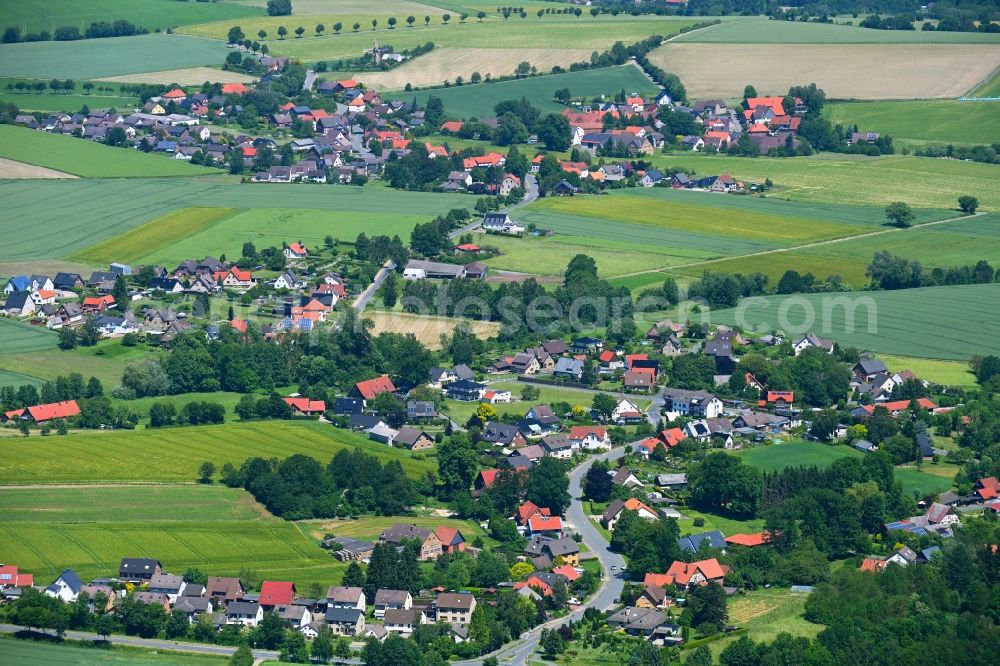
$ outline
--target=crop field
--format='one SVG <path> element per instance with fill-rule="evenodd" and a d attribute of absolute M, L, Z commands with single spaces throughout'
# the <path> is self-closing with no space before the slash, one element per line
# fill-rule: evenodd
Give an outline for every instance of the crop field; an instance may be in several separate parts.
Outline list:
<path fill-rule="evenodd" d="M 0 386 L 10 385 L 15 387 L 27 384 L 35 385 L 40 387 L 43 382 L 37 378 L 19 373 L 4 371 L 0 370 Z"/>
<path fill-rule="evenodd" d="M 136 74 L 130 74 L 100 78 L 95 81 L 102 82 L 143 83 L 169 85 L 173 84 L 199 86 L 206 81 L 225 83 L 236 82 L 248 83 L 257 80 L 252 76 L 210 67 L 189 67 L 184 68 Z"/>
<path fill-rule="evenodd" d="M 79 177 L 72 174 L 62 172 L 47 168 L 24 163 L 4 158 L 0 158 L 0 179 L 73 179 Z"/>
<path fill-rule="evenodd" d="M 754 17 L 736 19 L 698 30 L 680 37 L 675 41 L 689 43 L 741 44 L 869 44 L 907 43 L 922 44 L 982 43 L 995 44 L 1000 43 L 1000 35 L 988 33 L 965 33 L 876 30 L 844 25 L 777 21 Z"/>
<path fill-rule="evenodd" d="M 327 225 L 318 236 L 320 240 L 328 233 L 350 243 L 362 229 L 370 235 L 394 228 L 393 233 L 408 234 L 414 220 L 423 222 L 452 208 L 469 206 L 475 201 L 467 196 L 403 192 L 380 187 L 244 185 L 221 178 L 49 181 L 0 181 L 0 207 L 23 223 L 8 232 L 0 249 L 0 262 L 67 257 L 142 225 L 187 207 L 271 209 L 280 207 L 324 211 L 318 218 L 326 221 Z M 303 219 L 301 227 L 278 230 L 272 221 L 263 220 L 270 234 L 288 233 L 281 240 L 299 240 L 299 232 L 315 231 L 322 224 Z M 238 250 L 242 244 L 228 237 L 206 238 Z M 257 210 L 243 219 L 246 224 L 265 212 Z M 144 249 L 151 254 L 166 246 L 152 245 Z M 207 253 L 205 246 L 191 249 L 201 257 Z M 342 222 L 330 224 L 331 216 L 339 215 Z M 240 230 L 237 237 L 243 240 L 248 230 Z"/>
<path fill-rule="evenodd" d="M 367 437 L 314 422 L 279 422 L 234 423 L 223 425 L 134 431 L 88 432 L 59 437 L 39 437 L 19 438 L 7 448 L 9 464 L 0 469 L 0 484 L 116 483 L 155 482 L 192 482 L 198 477 L 198 467 L 206 460 L 214 462 L 217 468 L 228 462 L 238 465 L 248 458 L 255 456 L 284 458 L 295 453 L 310 455 L 325 464 L 340 449 L 358 447 L 384 461 L 399 460 L 410 475 L 416 476 L 435 468 L 434 462 L 415 458 L 407 451 L 372 443 Z M 134 452 L 140 450 L 157 451 L 155 456 L 133 465 Z"/>
<path fill-rule="evenodd" d="M 798 441 L 792 441 L 785 443 L 754 447 L 741 450 L 737 454 L 746 463 L 759 468 L 764 471 L 775 471 L 794 466 L 811 466 L 826 467 L 842 457 L 863 457 L 860 451 L 848 446 L 834 446 L 812 442 Z"/>
<path fill-rule="evenodd" d="M 995 340 L 1000 328 L 1000 308 L 989 306 L 1000 301 L 1000 283 L 925 288 L 880 292 L 799 295 L 792 297 L 771 296 L 759 301 L 737 316 L 737 310 L 714 311 L 711 316 L 712 323 L 752 326 L 768 330 L 784 328 L 786 333 L 796 335 L 811 330 L 822 336 L 830 337 L 845 345 L 881 353 L 936 359 L 964 360 L 987 349 L 995 348 Z M 778 324 L 783 319 L 786 326 Z"/>
<path fill-rule="evenodd" d="M 20 0 L 5 6 L 0 28 L 11 26 L 20 28 L 23 34 L 43 31 L 54 32 L 56 28 L 64 26 L 80 26 L 82 31 L 93 22 L 125 20 L 151 31 L 187 24 L 259 15 L 264 12 L 260 9 L 230 2 L 204 3 L 180 3 L 170 0 Z"/>
<path fill-rule="evenodd" d="M 1000 107 L 995 103 L 960 102 L 949 100 L 918 100 L 916 101 L 836 103 L 826 105 L 822 113 L 832 123 L 847 126 L 856 125 L 863 131 L 873 131 L 891 135 L 897 144 L 923 145 L 930 144 L 985 144 L 1000 143 Z"/>
<path fill-rule="evenodd" d="M 60 41 L 0 44 L 0 76 L 4 77 L 89 79 L 208 65 L 222 65 L 228 52 L 224 42 L 179 35 L 150 34 L 140 36 L 72 41 Z"/>
<path fill-rule="evenodd" d="M 57 335 L 43 327 L 32 326 L 14 319 L 0 318 L 0 354 L 30 352 L 54 349 L 57 343 Z"/>
<path fill-rule="evenodd" d="M 433 42 L 438 48 L 476 48 L 500 44 L 511 50 L 526 48 L 579 49 L 584 44 L 590 51 L 610 48 L 616 40 L 631 44 L 655 33 L 668 37 L 697 21 L 652 16 L 640 17 L 603 15 L 596 19 L 586 14 L 580 17 L 547 15 L 540 19 L 534 13 L 523 19 L 512 17 L 507 21 L 493 16 L 479 23 L 472 14 L 465 24 L 460 24 L 455 13 L 447 26 L 435 14 L 433 8 L 405 13 L 390 14 L 378 4 L 378 10 L 349 14 L 322 14 L 313 16 L 265 17 L 209 23 L 181 28 L 180 32 L 223 41 L 232 25 L 240 25 L 245 34 L 255 38 L 261 28 L 268 33 L 267 44 L 271 53 L 312 61 L 360 56 L 375 41 L 391 45 L 398 51 Z M 316 37 L 313 28 L 318 23 L 325 23 L 327 31 L 323 37 Z M 276 39 L 277 29 L 282 24 L 289 30 L 287 39 Z M 404 20 L 410 13 L 416 17 L 415 28 L 407 28 Z M 302 39 L 296 39 L 292 33 L 299 25 L 307 30 Z M 334 34 L 330 26 L 336 22 L 344 23 L 341 35 Z M 398 20 L 397 28 L 390 30 L 386 25 L 390 15 Z M 541 71 L 548 71 L 553 64 L 532 62 Z M 424 27 L 423 18 L 431 14 L 430 27 Z M 362 24 L 359 32 L 354 33 L 351 28 L 355 22 Z M 372 19 L 378 21 L 377 30 L 371 30 Z M 155 68 L 162 69 L 190 65 Z M 224 57 L 213 61 L 221 63 Z"/>
<path fill-rule="evenodd" d="M 467 323 L 478 337 L 482 339 L 496 336 L 502 325 L 498 322 L 490 322 L 431 316 L 373 310 L 366 314 L 366 318 L 373 321 L 372 335 L 377 335 L 383 332 L 413 334 L 420 341 L 432 349 L 441 349 L 441 335 L 451 335 L 456 325 L 461 322 Z"/>
<path fill-rule="evenodd" d="M 759 183 L 770 177 L 776 188 L 765 196 L 769 199 L 786 199 L 819 203 L 843 204 L 846 191 L 852 204 L 882 206 L 902 198 L 913 207 L 955 209 L 958 196 L 971 193 L 978 196 L 982 209 L 1000 210 L 1000 193 L 995 186 L 999 168 L 995 165 L 949 160 L 897 155 L 870 157 L 825 153 L 806 157 L 771 159 L 750 159 L 734 157 L 674 153 L 654 156 L 652 161 L 660 168 L 674 167 L 693 170 L 700 176 L 727 173 L 739 179 Z"/>
<path fill-rule="evenodd" d="M 227 658 L 207 655 L 192 654 L 174 651 L 164 652 L 143 649 L 115 647 L 108 649 L 96 649 L 92 647 L 17 639 L 3 636 L 0 640 L 0 651 L 3 655 L 5 666 L 35 666 L 40 663 L 49 666 L 223 666 L 227 663 Z"/>
<path fill-rule="evenodd" d="M 0 126 L 0 156 L 21 162 L 50 168 L 88 178 L 119 178 L 189 176 L 221 173 L 215 169 L 193 165 L 171 159 L 163 155 L 155 155 L 124 148 L 114 148 L 78 138 L 46 133 L 9 125 Z"/>
<path fill-rule="evenodd" d="M 592 51 L 585 49 L 566 49 L 530 48 L 513 50 L 500 48 L 436 48 L 432 51 L 387 72 L 373 72 L 327 73 L 323 76 L 329 80 L 336 78 L 357 78 L 368 86 L 381 91 L 402 90 L 408 83 L 415 87 L 439 86 L 446 80 L 453 82 L 460 75 L 468 82 L 473 72 L 478 72 L 484 77 L 488 74 L 494 77 L 513 74 L 518 64 L 525 61 L 547 70 L 557 65 L 567 69 L 572 63 L 588 61 Z"/>
<path fill-rule="evenodd" d="M 43 94 L 22 94 L 2 92 L 0 96 L 0 102 L 13 103 L 23 112 L 59 112 L 64 111 L 72 113 L 80 109 L 85 105 L 93 109 L 105 109 L 130 110 L 137 106 L 138 100 L 133 97 L 77 94 L 67 95 Z M 202 78 L 198 83 L 202 83 L 206 79 Z"/>
<path fill-rule="evenodd" d="M 442 99 L 446 116 L 458 119 L 493 115 L 493 109 L 498 102 L 513 99 L 527 98 L 544 113 L 559 113 L 564 107 L 553 100 L 554 91 L 567 87 L 575 97 L 583 96 L 590 98 L 601 95 L 613 95 L 623 89 L 629 92 L 651 93 L 654 89 L 653 85 L 636 66 L 630 65 L 620 66 L 508 81 L 470 85 L 428 91 L 400 94 L 400 98 L 406 100 L 416 99 L 421 105 L 431 95 Z"/>
<path fill-rule="evenodd" d="M 746 83 L 752 83 L 761 94 L 783 94 L 793 85 L 814 82 L 832 99 L 881 99 L 946 98 L 958 97 L 987 78 L 1000 63 L 1000 44 L 939 44 L 931 48 L 924 44 L 816 44 L 806 49 L 797 44 L 774 44 L 766 47 L 768 66 L 748 73 L 744 65 L 760 56 L 761 48 L 758 44 L 738 43 L 694 43 L 675 41 L 660 47 L 648 56 L 651 62 L 678 75 L 684 83 L 689 96 L 697 98 L 710 97 L 739 98 Z M 706 61 L 718 62 L 718 67 L 704 68 Z M 858 71 L 865 71 L 863 78 L 856 75 Z M 725 25 L 739 25 L 743 22 L 733 22 Z"/>

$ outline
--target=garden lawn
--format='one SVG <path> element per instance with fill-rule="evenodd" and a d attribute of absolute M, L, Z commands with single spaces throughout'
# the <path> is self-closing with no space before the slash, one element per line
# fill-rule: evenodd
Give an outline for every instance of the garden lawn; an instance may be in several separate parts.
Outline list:
<path fill-rule="evenodd" d="M 0 77 L 17 77 L 47 79 L 89 79 L 208 65 L 221 65 L 229 52 L 224 42 L 179 35 L 162 33 L 128 37 L 7 44 L 0 44 Z"/>
<path fill-rule="evenodd" d="M 911 101 L 873 101 L 826 104 L 822 113 L 831 123 L 845 126 L 856 125 L 863 131 L 872 131 L 893 136 L 896 145 L 905 144 L 922 146 L 929 144 L 987 144 L 1000 143 L 1000 126 L 997 105 L 989 103 L 963 102 L 951 100 L 915 100 Z"/>
<path fill-rule="evenodd" d="M 135 648 L 111 647 L 107 649 L 73 644 L 61 644 L 45 641 L 22 640 L 3 635 L 0 639 L 0 650 L 6 666 L 36 666 L 41 663 L 50 666 L 222 666 L 228 663 L 227 657 L 203 655 L 172 651 L 164 652 Z"/>
<path fill-rule="evenodd" d="M 620 66 L 497 82 L 408 93 L 397 95 L 400 99 L 415 100 L 422 105 L 432 95 L 442 100 L 446 116 L 457 119 L 492 116 L 495 104 L 506 100 L 526 98 L 544 113 L 560 113 L 565 107 L 553 101 L 554 91 L 567 87 L 574 97 L 592 98 L 602 95 L 613 96 L 623 89 L 648 95 L 655 92 L 655 87 L 636 66 L 628 64 Z"/>
<path fill-rule="evenodd" d="M 262 238 L 265 232 L 270 239 L 297 241 L 299 231 L 317 234 L 320 241 L 327 233 L 351 243 L 361 229 L 370 235 L 392 232 L 407 236 L 412 220 L 426 221 L 453 208 L 471 206 L 475 200 L 468 196 L 405 192 L 380 187 L 314 186 L 277 186 L 242 184 L 225 177 L 214 178 L 46 181 L 0 181 L 0 207 L 21 224 L 6 232 L 0 251 L 0 262 L 67 257 L 184 208 L 254 208 L 242 218 L 244 224 L 259 225 Z M 283 230 L 271 216 L 275 209 L 295 209 L 295 226 Z M 169 245 L 154 242 L 157 227 L 154 223 L 139 239 L 152 244 L 143 249 L 148 253 L 158 252 Z M 226 248 L 232 242 L 233 235 L 208 234 L 203 240 L 223 243 Z M 327 222 L 325 230 L 302 213 L 301 209 L 321 212 L 316 215 Z M 238 233 L 240 239 L 258 232 L 249 227 L 236 232 L 229 226 L 229 234 Z M 135 252 L 134 248 L 111 244 L 112 250 Z M 191 256 L 204 256 L 209 250 L 200 246 Z M 174 217 L 170 234 L 183 224 Z M 78 144 L 88 145 L 83 140 L 67 139 Z M 238 253 L 242 240 L 232 248 Z M 162 239 L 174 243 L 172 235 Z M 177 166 L 194 169 L 190 164 Z"/>
<path fill-rule="evenodd" d="M 904 493 L 922 496 L 941 493 L 954 487 L 954 475 L 948 477 L 924 471 L 928 465 L 926 463 L 924 469 L 912 468 L 898 468 L 894 470 L 895 479 L 900 482 Z M 954 468 L 955 473 L 959 470 Z"/>
<path fill-rule="evenodd" d="M 149 154 L 126 148 L 114 148 L 79 138 L 41 132 L 9 125 L 1 125 L 0 130 L 0 157 L 54 169 L 86 178 L 129 178 L 175 176 L 193 176 L 222 173 L 216 169 L 193 165 L 161 155 Z"/>
<path fill-rule="evenodd" d="M 799 441 L 791 441 L 785 443 L 754 447 L 741 450 L 737 454 L 746 463 L 759 468 L 764 471 L 775 471 L 794 466 L 811 466 L 826 467 L 842 457 L 862 457 L 863 453 L 849 446 L 830 445 L 813 442 Z"/>
<path fill-rule="evenodd" d="M 14 319 L 0 318 L 0 355 L 11 353 L 33 352 L 54 349 L 57 345 L 58 335 L 42 327 L 32 326 Z"/>
<path fill-rule="evenodd" d="M 832 338 L 844 345 L 875 352 L 924 358 L 962 360 L 995 348 L 996 333 L 1000 328 L 1000 308 L 991 306 L 1000 302 L 1000 283 L 938 287 L 880 292 L 796 295 L 793 300 L 780 296 L 765 297 L 747 308 L 712 312 L 712 324 L 728 324 L 765 330 L 784 329 L 786 334 L 794 336 L 810 331 Z M 778 323 L 783 312 L 785 327 Z"/>
<path fill-rule="evenodd" d="M 762 518 L 744 520 L 696 510 L 684 507 L 678 507 L 679 512 L 688 517 L 678 520 L 681 535 L 686 535 L 715 530 L 719 530 L 726 536 L 739 533 L 756 533 L 762 531 L 766 521 Z M 693 520 L 697 518 L 703 518 L 704 524 L 696 527 Z"/>
<path fill-rule="evenodd" d="M 187 483 L 198 479 L 198 469 L 203 461 L 212 461 L 218 469 L 227 462 L 237 465 L 252 456 L 284 458 L 298 452 L 313 457 L 325 465 L 339 449 L 360 448 L 384 461 L 399 460 L 409 475 L 416 477 L 437 468 L 432 460 L 419 459 L 406 451 L 374 443 L 363 436 L 313 421 L 268 421 L 206 426 L 124 431 L 82 432 L 66 436 L 18 438 L 8 446 L 8 461 L 0 471 L 0 484 L 119 483 L 150 482 Z M 136 451 L 156 451 L 155 455 L 143 459 L 141 464 L 132 464 Z"/>

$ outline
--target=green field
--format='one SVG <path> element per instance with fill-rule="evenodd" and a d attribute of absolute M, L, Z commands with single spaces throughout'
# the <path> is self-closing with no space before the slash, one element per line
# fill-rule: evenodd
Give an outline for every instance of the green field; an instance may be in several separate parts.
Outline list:
<path fill-rule="evenodd" d="M 794 466 L 811 466 L 826 467 L 842 457 L 862 457 L 863 453 L 849 446 L 834 446 L 812 442 L 798 441 L 791 441 L 786 443 L 742 449 L 737 454 L 746 463 L 759 468 L 764 471 L 775 471 Z"/>
<path fill-rule="evenodd" d="M 921 379 L 934 383 L 968 389 L 977 386 L 975 376 L 971 373 L 969 365 L 965 362 L 934 359 L 927 359 L 879 354 L 878 358 L 884 362 L 890 370 L 895 371 L 910 369 Z"/>
<path fill-rule="evenodd" d="M 843 203 L 848 192 L 851 204 L 883 206 L 894 200 L 904 200 L 913 207 L 934 208 L 956 208 L 958 195 L 972 194 L 978 197 L 983 209 L 1000 210 L 1000 193 L 995 186 L 1000 173 L 1000 166 L 987 164 L 899 155 L 871 157 L 823 153 L 807 157 L 772 159 L 750 159 L 734 157 L 675 153 L 654 156 L 653 161 L 658 168 L 672 167 L 693 170 L 700 176 L 728 173 L 737 178 L 759 183 L 770 177 L 776 188 L 765 197 L 821 203 Z"/>
<path fill-rule="evenodd" d="M 746 629 L 745 635 L 757 642 L 771 642 L 782 632 L 811 639 L 824 629 L 823 625 L 814 624 L 804 619 L 804 608 L 808 593 L 793 592 L 788 589 L 771 588 L 755 590 L 743 595 L 731 598 L 728 603 L 729 623 Z M 739 636 L 728 636 L 712 642 L 709 646 L 715 658 L 731 643 L 738 640 Z"/>
<path fill-rule="evenodd" d="M 445 25 L 435 15 L 439 13 L 422 6 L 416 11 L 393 13 L 376 4 L 343 14 L 325 11 L 310 17 L 265 17 L 244 19 L 239 21 L 223 21 L 181 28 L 181 32 L 224 41 L 230 27 L 239 24 L 247 35 L 256 36 L 261 28 L 269 34 L 267 43 L 272 53 L 311 61 L 360 56 L 376 40 L 381 44 L 391 44 L 397 51 L 412 48 L 430 41 L 440 48 L 549 48 L 603 50 L 611 47 L 615 41 L 633 43 L 653 34 L 668 36 L 697 21 L 689 19 L 648 16 L 640 17 L 603 15 L 595 19 L 585 12 L 582 17 L 546 16 L 540 19 L 533 13 L 525 19 L 512 17 L 508 22 L 494 16 L 478 23 L 473 12 L 465 24 L 460 24 L 455 13 L 449 25 Z M 321 21 L 328 27 L 326 36 L 316 38 L 312 28 Z M 404 20 L 409 13 L 417 16 L 418 27 L 406 28 Z M 277 28 L 284 24 L 289 30 L 288 39 L 276 39 Z M 345 25 L 341 34 L 335 36 L 329 26 L 339 21 Z M 394 14 L 400 24 L 394 29 L 387 29 L 387 18 Z M 305 36 L 298 40 L 291 33 L 300 25 L 306 28 Z M 433 15 L 430 27 L 423 27 L 423 15 Z M 533 63 L 541 71 L 548 71 L 552 65 Z M 362 24 L 359 33 L 352 32 L 353 22 Z M 378 20 L 377 30 L 371 30 L 371 19 Z"/>
<path fill-rule="evenodd" d="M 763 530 L 765 526 L 765 520 L 761 518 L 742 520 L 696 510 L 689 507 L 685 507 L 677 509 L 688 518 L 679 520 L 680 534 L 686 535 L 719 529 L 724 535 L 730 535 L 738 533 L 754 533 Z M 693 521 L 698 518 L 703 519 L 704 525 L 696 526 Z"/>
<path fill-rule="evenodd" d="M 92 22 L 126 20 L 151 32 L 181 25 L 263 14 L 261 9 L 231 2 L 213 3 L 177 2 L 173 0 L 19 0 L 4 7 L 4 16 L 0 21 L 0 28 L 11 26 L 21 29 L 22 33 L 54 32 L 56 28 L 64 26 L 79 26 L 82 33 Z"/>
<path fill-rule="evenodd" d="M 192 482 L 198 477 L 198 469 L 203 461 L 212 461 L 219 469 L 226 461 L 238 465 L 248 458 L 255 456 L 283 458 L 296 453 L 309 455 L 326 464 L 339 449 L 358 447 L 384 461 L 399 460 L 410 475 L 416 476 L 437 468 L 433 460 L 416 459 L 410 452 L 371 442 L 367 437 L 311 421 L 235 423 L 218 426 L 183 427 L 154 430 L 86 432 L 64 436 L 18 438 L 7 445 L 8 461 L 0 471 L 0 485 L 79 483 Z M 155 455 L 135 459 L 136 451 L 152 451 Z"/>
<path fill-rule="evenodd" d="M 109 239 L 116 238 L 128 230 L 188 207 L 267 209 L 283 208 L 312 210 L 329 223 L 318 236 L 320 242 L 326 233 L 350 243 L 362 229 L 369 235 L 384 233 L 383 227 L 407 238 L 413 223 L 426 221 L 455 207 L 471 206 L 475 200 L 467 196 L 404 192 L 381 187 L 313 186 L 278 186 L 239 184 L 225 177 L 189 179 L 171 179 L 28 181 L 0 181 L 0 203 L 6 213 L 21 221 L 17 228 L 7 231 L 4 244 L 0 248 L 0 261 L 24 261 L 35 259 L 67 257 Z M 303 215 L 296 214 L 298 227 L 291 227 L 279 234 L 271 220 L 264 220 L 268 232 L 277 240 L 298 241 L 300 232 L 310 232 L 300 240 L 311 241 L 319 226 Z M 238 251 L 242 242 L 234 243 L 230 236 L 221 239 L 225 247 Z M 208 253 L 208 248 L 191 248 L 200 257 Z M 155 244 L 142 250 L 153 252 L 163 249 Z M 340 215 L 337 222 L 330 223 L 331 215 Z M 239 231 L 239 240 L 252 230 Z M 122 247 L 123 251 L 134 252 L 136 248 Z M 397 221 L 402 219 L 410 226 L 401 226 Z M 252 219 L 256 213 L 248 213 L 246 219 Z M 191 165 L 183 164 L 181 168 L 194 169 Z"/>
<path fill-rule="evenodd" d="M 49 112 L 74 112 L 80 109 L 85 105 L 92 109 L 132 109 L 138 105 L 138 99 L 134 97 L 77 94 L 67 95 L 45 94 L 22 94 L 2 92 L 0 96 L 0 102 L 15 104 L 23 112 L 32 112 L 36 111 Z"/>
<path fill-rule="evenodd" d="M 861 131 L 873 131 L 892 136 L 897 149 L 904 144 L 920 146 L 931 144 L 985 144 L 1000 143 L 1000 125 L 997 104 L 946 100 L 915 100 L 911 101 L 875 101 L 840 103 L 832 103 L 825 106 L 823 114 L 832 123 L 846 126 L 857 125 Z"/>
<path fill-rule="evenodd" d="M 222 64 L 228 52 L 224 42 L 179 35 L 150 34 L 141 36 L 59 42 L 37 42 L 0 45 L 0 76 L 48 79 L 53 78 L 91 79 L 201 66 Z"/>
<path fill-rule="evenodd" d="M 942 476 L 917 469 L 907 468 L 897 468 L 894 473 L 895 479 L 901 483 L 904 493 L 923 496 L 940 493 L 953 488 L 953 477 Z"/>
<path fill-rule="evenodd" d="M 74 645 L 16 639 L 11 637 L 1 637 L 0 642 L 0 653 L 6 666 L 35 666 L 42 663 L 48 666 L 101 666 L 105 665 L 122 666 L 222 666 L 227 663 L 226 658 L 206 655 L 200 655 L 177 652 L 162 652 L 132 648 L 101 649 Z"/>
<path fill-rule="evenodd" d="M 419 104 L 425 103 L 429 95 L 442 99 L 446 116 L 457 119 L 490 116 L 494 115 L 493 108 L 499 101 L 527 98 L 544 113 L 560 113 L 565 107 L 553 101 L 554 91 L 563 88 L 569 88 L 575 98 L 583 96 L 590 98 L 601 95 L 613 95 L 623 89 L 629 92 L 653 93 L 656 89 L 637 67 L 630 65 L 590 70 L 516 80 L 505 81 L 394 95 L 403 100 L 417 100 Z"/>
<path fill-rule="evenodd" d="M 745 309 L 742 316 L 737 316 L 738 310 L 714 311 L 711 317 L 712 323 L 759 327 L 761 331 L 779 329 L 779 311 L 794 329 L 786 330 L 787 334 L 796 336 L 808 331 L 832 338 L 844 345 L 877 352 L 924 358 L 963 360 L 977 354 L 985 354 L 996 347 L 996 335 L 1000 327 L 1000 308 L 994 307 L 1000 300 L 1000 283 L 911 289 L 894 291 L 764 297 Z M 850 324 L 849 308 L 853 308 L 854 322 Z"/>
<path fill-rule="evenodd" d="M 193 401 L 207 401 L 222 404 L 226 410 L 227 417 L 235 420 L 235 407 L 244 394 L 232 392 L 219 391 L 207 393 L 197 392 L 166 396 L 149 397 L 120 401 L 144 421 L 148 419 L 150 410 L 154 403 L 167 402 L 174 404 L 178 411 L 187 403 Z"/>
<path fill-rule="evenodd" d="M 48 349 L 37 351 L 28 351 L 17 353 L 0 353 L 0 370 L 35 377 L 41 380 L 53 380 L 70 372 L 79 372 L 86 378 L 93 376 L 98 377 L 107 389 L 120 385 L 123 367 L 125 363 L 143 358 L 156 352 L 142 346 L 129 348 L 122 346 L 119 340 L 103 340 L 94 347 L 79 347 L 70 351 L 56 349 L 54 341 Z M 48 332 L 54 338 L 56 334 Z"/>
<path fill-rule="evenodd" d="M 903 43 L 1000 43 L 1000 35 L 993 33 L 972 33 L 923 31 L 890 31 L 869 29 L 852 26 L 829 24 L 777 21 L 756 17 L 728 21 L 696 31 L 678 38 L 678 42 L 734 44 L 825 44 L 875 43 L 880 44 Z"/>
<path fill-rule="evenodd" d="M 0 318 L 0 354 L 30 352 L 54 349 L 57 344 L 57 335 L 43 327 L 35 327 L 9 318 Z"/>
<path fill-rule="evenodd" d="M 4 371 L 0 370 L 0 386 L 12 385 L 16 387 L 28 384 L 40 387 L 43 382 L 37 378 L 19 373 Z"/>
<path fill-rule="evenodd" d="M 4 124 L 0 129 L 0 157 L 54 169 L 87 178 L 127 178 L 181 176 L 193 176 L 221 173 L 216 169 L 193 165 L 161 155 L 149 154 L 126 148 L 114 148 L 79 138 L 47 133 Z"/>
<path fill-rule="evenodd" d="M 985 81 L 969 95 L 971 96 L 986 97 L 1000 97 L 1000 69 L 997 70 L 989 80 Z"/>

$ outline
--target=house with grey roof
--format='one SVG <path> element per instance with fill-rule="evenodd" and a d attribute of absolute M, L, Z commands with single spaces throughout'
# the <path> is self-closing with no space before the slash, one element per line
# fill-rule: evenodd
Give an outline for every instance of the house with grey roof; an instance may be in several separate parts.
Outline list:
<path fill-rule="evenodd" d="M 692 553 L 697 553 L 703 545 L 704 546 L 715 549 L 725 550 L 727 544 L 724 536 L 720 530 L 714 530 L 680 537 L 677 544 L 683 549 Z"/>
<path fill-rule="evenodd" d="M 334 606 L 328 608 L 325 614 L 324 619 L 325 623 L 329 626 L 333 634 L 340 636 L 355 636 L 361 633 L 365 628 L 365 614 L 363 609 Z"/>
<path fill-rule="evenodd" d="M 378 589 L 374 599 L 374 616 L 378 618 L 383 618 L 386 612 L 392 610 L 406 610 L 412 608 L 413 601 L 412 596 L 408 591 L 403 590 Z"/>

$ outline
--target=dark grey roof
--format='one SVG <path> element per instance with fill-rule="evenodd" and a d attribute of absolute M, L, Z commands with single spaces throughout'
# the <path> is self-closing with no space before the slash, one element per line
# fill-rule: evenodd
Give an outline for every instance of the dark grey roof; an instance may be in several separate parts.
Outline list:
<path fill-rule="evenodd" d="M 210 598 L 206 597 L 196 597 L 180 596 L 177 600 L 174 606 L 174 610 L 180 610 L 190 614 L 193 613 L 208 612 L 210 605 Z"/>
<path fill-rule="evenodd" d="M 356 624 L 359 618 L 363 617 L 364 612 L 355 608 L 350 608 L 332 607 L 327 609 L 325 616 L 325 620 L 327 624 Z"/>
<path fill-rule="evenodd" d="M 230 616 L 239 615 L 255 615 L 260 608 L 260 604 L 256 602 L 244 601 L 233 601 L 228 604 L 226 608 L 226 614 Z"/>
<path fill-rule="evenodd" d="M 62 572 L 57 580 L 62 579 L 66 585 L 74 594 L 78 594 L 83 586 L 82 581 L 72 568 L 68 568 L 62 571 Z M 46 589 L 55 590 L 55 582 Z"/>
<path fill-rule="evenodd" d="M 678 539 L 678 545 L 683 549 L 693 553 L 698 551 L 703 543 L 707 542 L 708 546 L 712 548 L 721 549 L 726 548 L 726 543 L 724 535 L 719 530 L 714 530 L 682 537 Z"/>

